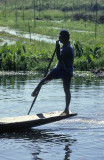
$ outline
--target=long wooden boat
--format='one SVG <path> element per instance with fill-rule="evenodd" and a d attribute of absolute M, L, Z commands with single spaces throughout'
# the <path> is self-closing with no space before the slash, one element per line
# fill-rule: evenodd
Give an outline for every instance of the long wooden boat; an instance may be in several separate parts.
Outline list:
<path fill-rule="evenodd" d="M 16 131 L 18 130 L 21 131 L 19 130 L 24 130 L 29 128 L 38 126 L 50 123 L 61 120 L 68 118 L 70 118 L 77 115 L 77 113 L 68 112 L 70 113 L 68 114 L 62 114 L 62 111 L 56 111 L 54 112 L 44 113 L 32 115 L 21 116 L 15 117 L 0 118 L 0 132 Z"/>

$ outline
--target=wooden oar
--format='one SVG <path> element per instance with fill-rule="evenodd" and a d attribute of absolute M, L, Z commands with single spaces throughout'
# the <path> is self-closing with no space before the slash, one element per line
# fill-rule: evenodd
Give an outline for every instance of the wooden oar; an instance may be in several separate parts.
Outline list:
<path fill-rule="evenodd" d="M 55 48 L 54 54 L 53 52 L 52 58 L 51 58 L 48 66 L 46 71 L 44 75 L 45 78 L 47 74 L 53 60 L 56 50 Z M 36 95 L 33 101 L 29 110 L 28 114 L 28 116 L 35 102 L 40 91 L 41 87 L 40 87 L 36 94 Z"/>

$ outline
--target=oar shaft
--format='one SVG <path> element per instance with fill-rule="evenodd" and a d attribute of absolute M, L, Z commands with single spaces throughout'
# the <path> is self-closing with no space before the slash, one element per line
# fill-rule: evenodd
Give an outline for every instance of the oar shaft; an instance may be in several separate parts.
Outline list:
<path fill-rule="evenodd" d="M 55 48 L 55 50 L 50 61 L 46 71 L 44 75 L 45 78 L 47 74 L 49 69 L 54 57 L 56 50 Z M 29 110 L 28 114 L 28 116 L 37 98 L 40 91 L 41 87 L 40 87 L 33 101 Z"/>
<path fill-rule="evenodd" d="M 33 106 L 36 100 L 40 90 L 40 88 L 36 95 L 33 101 L 29 110 L 28 114 L 29 116 L 29 112 L 30 113 Z"/>
<path fill-rule="evenodd" d="M 55 48 L 55 50 L 50 61 L 46 71 L 44 75 L 45 78 L 47 74 L 49 69 L 54 57 L 56 50 Z"/>

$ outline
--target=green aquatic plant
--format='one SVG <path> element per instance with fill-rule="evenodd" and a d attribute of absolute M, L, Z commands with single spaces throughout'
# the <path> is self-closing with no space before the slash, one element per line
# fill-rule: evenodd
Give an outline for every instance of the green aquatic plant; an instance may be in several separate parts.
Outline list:
<path fill-rule="evenodd" d="M 46 45 L 46 44 L 42 42 L 38 42 L 34 43 L 35 42 L 27 43 L 22 44 L 19 40 L 15 45 L 11 46 L 8 46 L 6 42 L 1 48 L 0 46 L 0 70 L 13 71 L 28 71 L 32 70 L 37 71 L 35 70 L 42 71 L 46 69 L 52 55 L 53 51 L 53 46 L 55 45 Z M 90 70 L 96 68 L 104 67 L 104 61 L 103 46 L 100 47 L 99 45 L 98 45 L 93 48 L 93 49 L 88 46 L 86 46 L 77 41 L 74 46 L 75 51 L 74 70 L 78 70 L 85 71 Z M 57 60 L 56 56 L 55 56 L 51 67 L 49 68 L 51 68 L 56 64 Z M 97 47 L 99 46 L 99 48 Z"/>
<path fill-rule="evenodd" d="M 78 41 L 74 44 L 75 50 L 75 56 L 79 58 L 83 55 L 83 49 L 82 44 Z"/>
<path fill-rule="evenodd" d="M 15 70 L 13 71 L 22 70 L 26 70 L 26 57 L 19 41 L 18 43 L 17 41 L 16 45 L 12 46 L 8 46 L 6 42 L 0 50 L 0 58 L 1 56 L 0 63 L 1 61 L 0 65 L 1 63 L 0 69 L 3 70 Z"/>
<path fill-rule="evenodd" d="M 77 69 L 80 70 L 89 70 L 93 69 L 97 67 L 102 68 L 104 67 L 104 54 L 103 47 L 101 43 L 96 46 L 92 49 L 91 47 L 83 45 L 79 42 L 77 41 L 74 46 L 75 48 L 75 57 L 74 66 L 77 71 Z"/>

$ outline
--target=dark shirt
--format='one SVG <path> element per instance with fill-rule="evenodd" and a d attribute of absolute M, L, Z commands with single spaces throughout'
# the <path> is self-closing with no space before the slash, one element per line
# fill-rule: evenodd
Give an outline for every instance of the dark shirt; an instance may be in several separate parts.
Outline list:
<path fill-rule="evenodd" d="M 60 50 L 60 54 L 58 60 L 59 58 L 58 65 L 57 63 L 56 68 L 61 69 L 65 69 L 69 74 L 70 75 L 72 76 L 73 74 L 73 69 L 74 55 L 74 50 L 69 41 L 67 44 L 63 45 L 61 49 Z"/>

